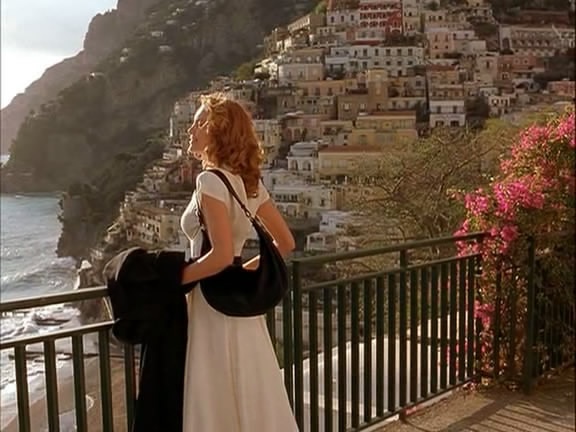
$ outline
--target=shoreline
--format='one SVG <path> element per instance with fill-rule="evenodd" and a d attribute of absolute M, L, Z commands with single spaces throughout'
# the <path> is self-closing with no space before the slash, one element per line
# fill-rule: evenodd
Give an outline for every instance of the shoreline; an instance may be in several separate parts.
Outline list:
<path fill-rule="evenodd" d="M 88 430 L 101 430 L 101 413 L 100 378 L 98 358 L 87 358 L 85 362 L 85 379 L 87 416 Z M 114 419 L 114 430 L 120 432 L 127 431 L 124 376 L 123 359 L 111 357 L 110 361 L 111 365 L 111 373 L 112 403 Z M 62 372 L 58 369 L 58 392 L 61 432 L 74 431 L 76 422 L 75 412 L 74 383 L 71 361 L 69 374 L 62 376 Z M 47 400 L 44 385 L 38 388 L 39 397 L 30 405 L 31 430 L 37 432 L 43 432 L 48 430 L 47 415 Z M 2 432 L 19 432 L 17 417 L 8 421 Z"/>
<path fill-rule="evenodd" d="M 22 192 L 5 192 L 0 190 L 0 195 L 8 197 L 14 197 L 18 196 L 22 197 L 39 198 L 60 198 L 64 191 L 54 191 Z"/>

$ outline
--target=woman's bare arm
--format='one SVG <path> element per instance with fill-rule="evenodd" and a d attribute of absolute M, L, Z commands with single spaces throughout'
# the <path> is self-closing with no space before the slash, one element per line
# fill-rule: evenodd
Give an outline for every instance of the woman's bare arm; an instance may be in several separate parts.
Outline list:
<path fill-rule="evenodd" d="M 278 210 L 272 200 L 268 199 L 260 206 L 257 212 L 257 216 L 261 219 L 265 226 L 272 236 L 279 251 L 283 257 L 287 257 L 295 249 L 295 240 L 284 218 Z M 256 256 L 245 263 L 244 268 L 251 270 L 257 269 L 259 262 L 259 256 Z"/>
<path fill-rule="evenodd" d="M 193 263 L 185 267 L 182 278 L 182 283 L 186 284 L 200 280 L 218 273 L 228 266 L 232 264 L 234 257 L 234 253 L 231 222 L 228 210 L 225 204 L 221 201 L 208 195 L 203 194 L 201 203 L 204 219 L 209 236 L 212 245 L 212 249 Z"/>

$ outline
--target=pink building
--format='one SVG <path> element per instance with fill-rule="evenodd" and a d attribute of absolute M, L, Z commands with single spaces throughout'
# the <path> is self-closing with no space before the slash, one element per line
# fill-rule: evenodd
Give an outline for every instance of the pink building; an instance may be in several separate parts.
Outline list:
<path fill-rule="evenodd" d="M 385 29 L 386 34 L 394 32 L 398 33 L 402 33 L 402 4 L 400 0 L 361 0 L 359 6 L 360 22 L 360 26 L 364 28 L 378 28 Z"/>

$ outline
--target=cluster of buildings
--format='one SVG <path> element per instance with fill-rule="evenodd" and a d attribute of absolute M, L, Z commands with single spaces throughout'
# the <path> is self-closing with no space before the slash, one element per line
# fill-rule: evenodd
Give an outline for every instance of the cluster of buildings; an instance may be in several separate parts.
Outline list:
<path fill-rule="evenodd" d="M 163 159 L 148 171 L 138 189 L 127 194 L 117 223 L 109 231 L 109 242 L 120 236 L 128 242 L 137 241 L 149 247 L 155 245 L 187 245 L 179 229 L 179 217 L 189 200 L 198 166 L 182 157 L 187 141 L 186 133 L 201 94 L 212 91 L 220 91 L 241 102 L 251 113 L 266 156 L 263 179 L 272 197 L 298 234 L 300 251 L 320 252 L 355 248 L 361 243 L 358 227 L 362 224 L 362 216 L 350 212 L 345 204 L 350 198 L 371 194 L 370 189 L 357 184 L 353 178 L 367 162 L 377 160 L 382 152 L 416 139 L 429 130 L 440 127 L 464 127 L 480 114 L 473 108 L 483 104 L 486 116 L 513 115 L 547 97 L 547 101 L 574 99 L 574 78 L 549 82 L 544 89 L 535 78 L 547 71 L 549 59 L 560 52 L 574 48 L 575 30 L 565 20 L 565 13 L 553 18 L 554 24 L 540 24 L 544 18 L 550 22 L 550 13 L 529 11 L 525 23 L 501 24 L 496 21 L 487 0 L 454 0 L 450 2 L 419 0 L 330 0 L 325 9 L 308 14 L 270 33 L 263 42 L 264 57 L 256 65 L 253 79 L 240 81 L 229 77 L 219 77 L 212 81 L 209 88 L 190 94 L 176 102 L 170 122 L 170 132 Z"/>

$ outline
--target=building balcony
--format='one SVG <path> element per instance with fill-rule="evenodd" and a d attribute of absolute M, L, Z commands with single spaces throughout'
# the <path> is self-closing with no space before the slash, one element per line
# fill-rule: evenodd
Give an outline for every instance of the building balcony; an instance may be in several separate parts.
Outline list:
<path fill-rule="evenodd" d="M 284 205 L 294 205 L 298 206 L 301 204 L 305 204 L 305 199 L 299 196 L 297 197 L 284 197 L 276 195 L 275 196 L 274 201 L 281 206 Z"/>
<path fill-rule="evenodd" d="M 375 249 L 298 257 L 289 262 L 290 294 L 266 315 L 266 322 L 282 373 L 289 400 L 301 431 L 334 431 L 339 423 L 348 432 L 355 432 L 384 425 L 391 417 L 404 414 L 407 410 L 486 377 L 478 366 L 492 359 L 492 353 L 483 353 L 480 337 L 483 323 L 476 316 L 475 301 L 483 269 L 481 254 L 455 255 L 455 243 L 477 245 L 484 237 L 483 233 L 397 244 Z M 39 334 L 2 337 L 0 345 L 3 360 L 2 367 L 17 391 L 12 406 L 3 406 L 3 431 L 86 430 L 114 431 L 131 430 L 138 385 L 139 350 L 112 339 L 106 287 L 96 287 L 0 302 L 0 313 L 3 319 L 12 315 L 33 313 L 34 309 L 64 304 L 101 311 L 102 320 L 87 324 L 55 325 Z M 526 261 L 519 269 L 527 282 L 528 301 L 516 318 L 527 321 L 527 333 L 516 341 L 516 351 L 524 353 L 524 366 L 517 369 L 525 391 L 532 391 L 537 380 L 552 370 L 573 363 L 574 304 L 548 298 L 553 304 L 543 303 L 546 287 L 535 263 L 535 242 L 526 249 Z M 332 270 L 338 262 L 350 262 L 361 257 L 385 262 L 377 273 L 368 268 L 348 266 L 346 279 L 339 279 Z M 494 324 L 499 334 L 509 334 L 505 297 L 497 306 Z M 535 324 L 554 321 L 555 326 L 539 331 Z M 499 369 L 486 373 L 500 379 Z M 29 373 L 38 374 L 29 380 Z"/>
<path fill-rule="evenodd" d="M 308 239 L 306 245 L 306 252 L 334 252 L 336 249 L 336 242 L 334 241 L 314 240 Z"/>

